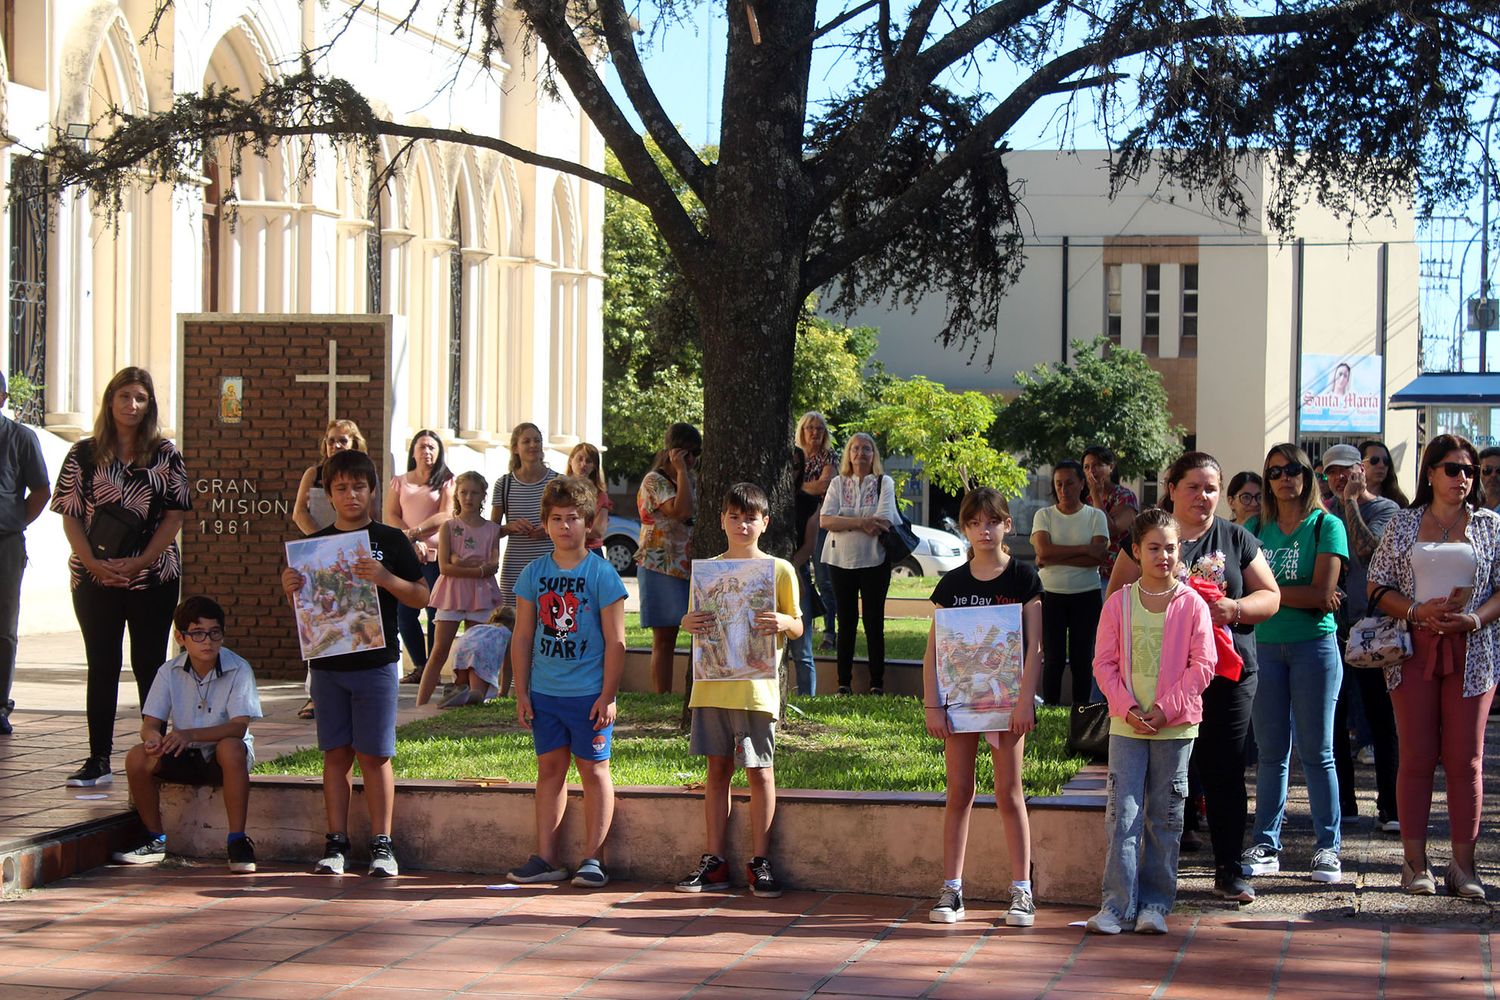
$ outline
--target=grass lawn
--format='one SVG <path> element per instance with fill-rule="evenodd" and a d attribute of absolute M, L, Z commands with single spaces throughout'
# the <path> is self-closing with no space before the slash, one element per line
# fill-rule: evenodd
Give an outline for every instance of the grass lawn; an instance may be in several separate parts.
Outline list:
<path fill-rule="evenodd" d="M 925 733 L 920 700 L 906 697 L 822 696 L 794 700 L 805 716 L 790 711 L 778 726 L 776 776 L 781 788 L 942 792 L 945 784 L 942 744 Z M 514 699 L 500 699 L 489 704 L 446 711 L 436 717 L 400 726 L 394 772 L 399 778 L 536 780 L 536 763 L 530 736 L 516 721 Z M 618 785 L 683 786 L 702 781 L 704 760 L 689 753 L 687 735 L 678 729 L 681 696 L 621 693 L 612 764 L 613 778 Z M 1039 727 L 1027 740 L 1023 777 L 1027 795 L 1054 794 L 1085 763 L 1065 751 L 1067 711 L 1060 708 L 1039 709 Z M 318 775 L 321 771 L 321 754 L 306 749 L 256 766 L 255 774 Z M 978 773 L 981 790 L 991 790 L 992 770 L 982 761 Z M 743 771 L 736 773 L 735 785 L 743 785 Z"/>
<path fill-rule="evenodd" d="M 927 600 L 941 578 L 936 576 L 893 578 L 891 582 L 888 597 L 897 598 Z"/>
<path fill-rule="evenodd" d="M 923 657 L 931 622 L 930 618 L 887 618 L 885 622 L 886 660 L 913 660 L 920 661 Z M 639 613 L 626 614 L 626 644 L 629 649 L 650 649 L 652 642 L 650 630 L 639 626 Z M 862 624 L 856 639 L 856 659 L 864 659 L 868 655 L 865 635 Z M 690 648 L 690 636 L 685 632 L 679 632 L 676 648 L 686 650 Z"/>

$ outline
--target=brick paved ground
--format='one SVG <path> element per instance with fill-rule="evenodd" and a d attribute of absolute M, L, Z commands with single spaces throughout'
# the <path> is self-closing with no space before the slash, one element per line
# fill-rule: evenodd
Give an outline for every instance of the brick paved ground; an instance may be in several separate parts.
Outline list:
<path fill-rule="evenodd" d="M 685 896 L 660 885 L 623 883 L 590 893 L 568 887 L 494 890 L 465 876 L 423 873 L 383 882 L 354 875 L 336 879 L 285 871 L 230 878 L 216 864 L 148 871 L 112 867 L 0 905 L 0 994 L 11 1000 L 34 997 L 179 996 L 425 1000 L 464 996 L 586 997 L 625 1000 L 818 997 L 1053 998 L 1373 998 L 1437 1000 L 1492 997 L 1488 930 L 1358 926 L 1226 913 L 1176 918 L 1166 938 L 1092 937 L 1070 923 L 1088 915 L 1083 909 L 1044 907 L 1032 929 L 997 927 L 998 908 L 971 906 L 967 922 L 951 927 L 926 923 L 926 900 L 797 892 L 772 901 L 734 895 Z"/>

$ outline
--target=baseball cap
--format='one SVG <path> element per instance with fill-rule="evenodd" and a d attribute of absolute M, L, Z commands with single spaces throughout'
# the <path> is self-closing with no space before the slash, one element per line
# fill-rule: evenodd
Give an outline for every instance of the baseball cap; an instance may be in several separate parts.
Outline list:
<path fill-rule="evenodd" d="M 1322 462 L 1325 470 L 1338 466 L 1353 466 L 1361 463 L 1362 458 L 1358 449 L 1351 445 L 1345 444 L 1337 444 L 1327 449 L 1322 456 Z"/>

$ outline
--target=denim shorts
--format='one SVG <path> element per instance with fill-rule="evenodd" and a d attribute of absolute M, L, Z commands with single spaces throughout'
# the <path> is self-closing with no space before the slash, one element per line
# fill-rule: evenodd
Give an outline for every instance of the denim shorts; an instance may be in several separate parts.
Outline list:
<path fill-rule="evenodd" d="M 689 580 L 671 576 L 638 566 L 637 574 L 640 608 L 640 623 L 642 627 L 680 627 L 681 620 L 687 612 L 689 599 Z"/>
<path fill-rule="evenodd" d="M 689 753 L 706 756 L 733 756 L 736 764 L 748 768 L 764 768 L 773 766 L 775 720 L 770 713 L 710 707 L 692 709 Z"/>
<path fill-rule="evenodd" d="M 316 706 L 315 718 L 319 749 L 325 752 L 351 745 L 357 753 L 369 756 L 389 758 L 394 756 L 397 700 L 399 687 L 399 662 L 383 666 L 353 671 L 311 670 L 311 695 Z"/>
<path fill-rule="evenodd" d="M 599 696 L 557 697 L 533 691 L 530 696 L 533 711 L 532 736 L 536 755 L 540 756 L 563 747 L 569 747 L 574 757 L 588 761 L 606 761 L 611 757 L 613 724 L 597 731 L 589 714 Z"/>

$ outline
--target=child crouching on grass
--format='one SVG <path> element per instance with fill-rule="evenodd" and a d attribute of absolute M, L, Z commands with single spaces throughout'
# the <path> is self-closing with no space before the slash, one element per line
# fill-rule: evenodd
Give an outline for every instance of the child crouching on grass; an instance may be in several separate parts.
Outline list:
<path fill-rule="evenodd" d="M 982 488 L 966 493 L 959 511 L 963 533 L 970 543 L 970 561 L 943 576 L 930 597 L 937 608 L 1022 604 L 1023 675 L 1009 730 L 989 733 L 953 733 L 937 685 L 935 627 L 930 631 L 923 663 L 924 702 L 927 732 L 944 742 L 946 773 L 944 829 L 944 883 L 929 916 L 931 922 L 952 923 L 965 918 L 962 879 L 975 788 L 976 756 L 981 734 L 988 743 L 993 764 L 995 800 L 1002 819 L 1012 874 L 1011 903 L 1005 919 L 1008 926 L 1032 926 L 1035 912 L 1030 875 L 1030 830 L 1021 781 L 1025 734 L 1035 727 L 1035 693 L 1041 664 L 1042 586 L 1035 568 L 1013 559 L 1002 544 L 1013 523 L 1005 498 L 994 489 Z"/>
<path fill-rule="evenodd" d="M 469 626 L 458 639 L 453 649 L 454 673 L 460 690 L 439 707 L 444 709 L 484 703 L 497 697 L 500 671 L 510 645 L 516 620 L 515 608 L 501 605 L 492 612 L 486 624 Z"/>
<path fill-rule="evenodd" d="M 731 806 L 730 785 L 737 763 L 745 767 L 750 793 L 752 857 L 746 867 L 747 882 L 754 896 L 773 898 L 783 894 L 770 862 L 770 832 L 775 810 L 774 733 L 779 711 L 779 684 L 776 678 L 699 682 L 692 686 L 690 752 L 708 757 L 704 796 L 707 848 L 696 869 L 675 885 L 682 893 L 727 890 L 731 881 L 727 860 L 727 825 Z M 757 543 L 769 524 L 769 502 L 764 490 L 752 483 L 737 483 L 727 493 L 722 504 L 721 523 L 729 547 L 718 559 L 771 559 L 775 567 L 775 609 L 757 613 L 751 629 L 758 635 L 776 635 L 776 664 L 781 665 L 785 638 L 798 638 L 803 632 L 795 570 L 790 563 L 761 551 Z M 682 618 L 681 627 L 696 636 L 712 630 L 716 625 L 713 612 L 692 609 Z"/>
<path fill-rule="evenodd" d="M 1108 703 L 1111 717 L 1106 825 L 1110 836 L 1103 878 L 1101 910 L 1086 922 L 1092 933 L 1117 934 L 1132 921 L 1136 933 L 1165 934 L 1166 918 L 1174 903 L 1190 754 L 1202 714 L 1201 695 L 1213 678 L 1216 658 L 1209 607 L 1198 593 L 1177 578 L 1180 536 L 1170 513 L 1151 507 L 1136 517 L 1131 530 L 1131 550 L 1141 573 L 1139 582 L 1120 589 L 1105 604 L 1097 635 L 1093 674 Z"/>

